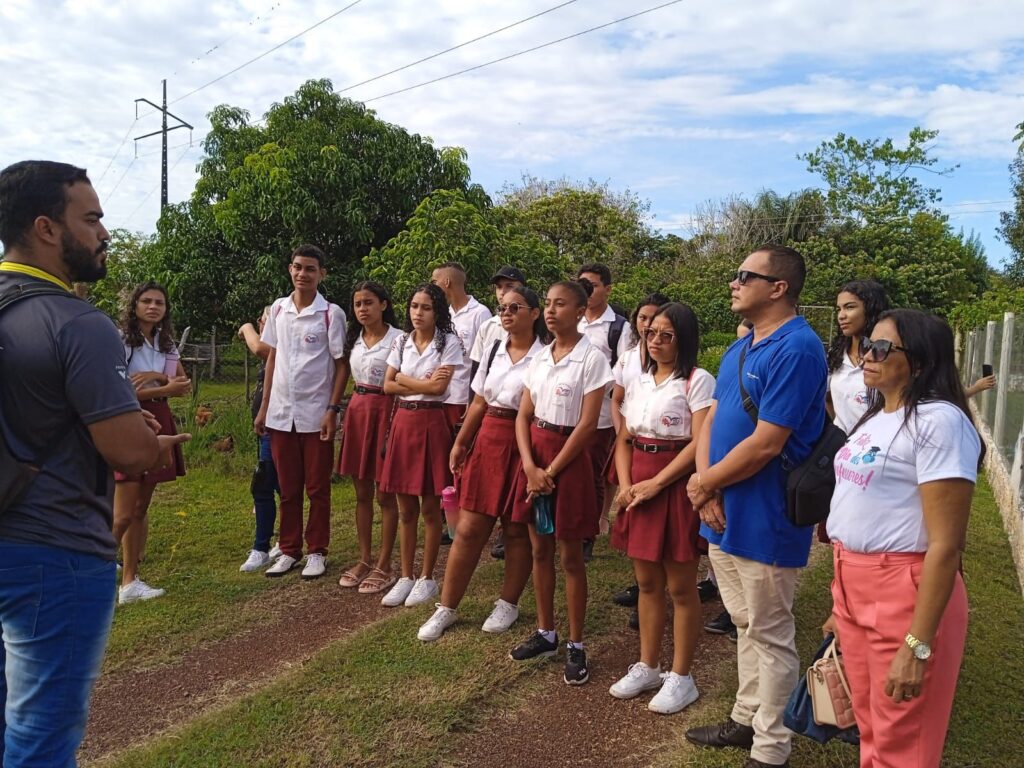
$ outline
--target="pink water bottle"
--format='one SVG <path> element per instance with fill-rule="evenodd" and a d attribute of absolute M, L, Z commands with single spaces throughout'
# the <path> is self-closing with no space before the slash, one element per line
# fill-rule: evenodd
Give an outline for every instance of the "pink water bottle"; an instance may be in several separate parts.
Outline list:
<path fill-rule="evenodd" d="M 456 489 L 452 486 L 448 486 L 442 490 L 441 499 L 442 508 L 444 509 L 448 530 L 449 537 L 454 538 L 455 532 L 455 523 L 459 507 L 458 495 Z"/>

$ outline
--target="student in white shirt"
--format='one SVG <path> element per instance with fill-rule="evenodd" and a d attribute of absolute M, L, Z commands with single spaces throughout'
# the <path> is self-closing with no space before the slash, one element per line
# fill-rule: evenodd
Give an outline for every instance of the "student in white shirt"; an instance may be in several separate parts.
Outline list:
<path fill-rule="evenodd" d="M 867 413 L 851 428 L 849 441 L 835 456 L 836 486 L 826 527 L 834 545 L 833 611 L 824 629 L 835 633 L 842 649 L 853 709 L 861 734 L 860 765 L 939 768 L 965 643 L 968 617 L 967 597 L 960 569 L 975 482 L 984 449 L 972 420 L 954 362 L 954 335 L 944 320 L 918 310 L 898 309 L 883 313 L 862 348 L 864 383 L 873 390 Z"/>
<path fill-rule="evenodd" d="M 174 343 L 170 301 L 166 289 L 158 283 L 148 282 L 136 287 L 126 304 L 121 326 L 128 374 L 143 408 L 154 416 L 160 424 L 162 435 L 177 435 L 174 419 L 167 401 L 168 397 L 179 397 L 190 393 L 190 382 L 182 366 L 178 350 Z M 151 587 L 138 577 L 139 564 L 148 539 L 148 510 L 157 483 L 170 482 L 186 473 L 183 454 L 179 444 L 172 452 L 173 462 L 167 467 L 132 477 L 115 471 L 114 520 L 132 520 L 121 537 L 123 552 L 122 582 L 118 596 L 120 604 L 161 597 L 166 590 Z"/>
<path fill-rule="evenodd" d="M 882 285 L 875 280 L 854 280 L 843 285 L 836 299 L 838 330 L 830 345 L 827 356 L 829 374 L 827 396 L 827 406 L 837 426 L 847 432 L 857 423 L 866 411 L 869 403 L 869 390 L 865 387 L 860 355 L 860 342 L 862 338 L 869 338 L 880 314 L 890 308 L 890 303 Z"/>
<path fill-rule="evenodd" d="M 280 489 L 280 556 L 264 574 L 269 577 L 280 577 L 299 566 L 303 548 L 303 491 L 309 498 L 309 513 L 304 533 L 307 553 L 302 579 L 314 579 L 324 575 L 330 537 L 332 447 L 344 385 L 345 312 L 336 304 L 328 302 L 317 290 L 326 273 L 324 252 L 314 245 L 301 245 L 292 253 L 289 268 L 294 292 L 274 302 L 261 338 L 271 349 L 266 366 L 263 403 L 253 425 L 258 435 L 270 433 L 272 454 Z"/>
<path fill-rule="evenodd" d="M 524 390 L 516 423 L 516 434 L 523 468 L 515 484 L 512 520 L 529 525 L 533 552 L 533 580 L 537 606 L 538 630 L 509 653 L 512 659 L 519 661 L 540 656 L 553 656 L 559 648 L 554 615 L 555 559 L 556 542 L 565 579 L 569 633 L 564 679 L 568 685 L 581 685 L 590 679 L 583 638 L 587 596 L 587 580 L 582 541 L 597 534 L 599 513 L 592 464 L 586 449 L 594 437 L 602 402 L 606 399 L 612 375 L 604 355 L 577 329 L 589 296 L 590 283 L 567 281 L 553 284 L 546 293 L 544 319 L 555 340 L 533 359 L 524 377 Z"/>
<path fill-rule="evenodd" d="M 640 660 L 630 666 L 626 675 L 611 687 L 610 692 L 616 698 L 629 699 L 647 690 L 660 689 L 647 708 L 663 714 L 676 713 L 697 699 L 698 691 L 689 672 L 701 626 L 701 604 L 695 581 L 700 557 L 699 518 L 687 497 L 686 482 L 695 467 L 696 443 L 692 438 L 702 425 L 714 398 L 715 377 L 696 366 L 699 343 L 698 320 L 689 306 L 670 302 L 659 307 L 644 332 L 649 356 L 645 372 L 629 384 L 622 409 L 623 425 L 616 442 L 615 457 L 619 480 L 618 501 L 620 508 L 612 535 L 612 544 L 626 553 L 633 561 L 639 592 Z M 665 627 L 665 588 L 673 599 L 673 663 L 670 671 L 663 675 L 660 664 L 661 642 Z"/>
<path fill-rule="evenodd" d="M 494 314 L 479 327 L 469 354 L 472 362 L 478 365 L 493 345 L 494 340 L 507 338 L 507 334 L 503 328 L 500 316 Z M 500 304 L 506 291 L 517 285 L 526 285 L 526 279 L 521 270 L 506 264 L 496 271 L 491 279 L 491 283 L 494 288 L 496 302 Z"/>
<path fill-rule="evenodd" d="M 372 281 L 362 281 L 353 286 L 351 313 L 346 339 L 345 382 L 350 376 L 354 383 L 353 393 L 344 414 L 341 447 L 335 472 L 352 477 L 356 495 L 356 531 L 360 554 L 360 561 L 344 571 L 338 584 L 345 588 L 357 588 L 361 594 L 378 594 L 392 587 L 396 579 L 392 566 L 392 553 L 397 534 L 398 516 L 395 496 L 380 489 L 384 463 L 381 457 L 394 399 L 384 393 L 383 386 L 389 354 L 396 339 L 401 336 L 390 294 L 384 286 Z M 375 562 L 371 555 L 375 496 L 381 511 L 381 540 L 379 554 Z"/>
<path fill-rule="evenodd" d="M 508 334 L 507 341 L 496 340 L 479 367 L 473 381 L 474 398 L 450 454 L 450 466 L 454 475 L 461 475 L 459 526 L 447 563 L 440 602 L 434 614 L 419 630 L 418 637 L 424 641 L 436 641 L 456 620 L 456 610 L 464 595 L 484 547 L 498 518 L 507 534 L 504 579 L 500 598 L 482 627 L 485 632 L 498 633 L 506 631 L 519 616 L 518 603 L 530 575 L 532 560 L 530 540 L 526 524 L 511 522 L 514 485 L 521 468 L 515 432 L 515 421 L 524 388 L 523 374 L 549 337 L 541 315 L 539 297 L 532 290 L 520 286 L 506 292 L 497 309 Z"/>
<path fill-rule="evenodd" d="M 397 398 L 387 441 L 380 489 L 398 496 L 401 576 L 381 602 L 388 607 L 419 605 L 438 595 L 438 586 L 433 576 L 440 545 L 442 531 L 440 497 L 443 489 L 452 483 L 448 460 L 452 444 L 452 433 L 443 412 L 443 405 L 452 376 L 463 364 L 463 347 L 453 328 L 443 292 L 438 286 L 428 283 L 416 287 L 409 302 L 407 332 L 396 339 L 388 358 L 384 384 L 384 392 Z M 413 579 L 419 517 L 424 520 L 424 544 L 422 570 L 419 579 Z"/>

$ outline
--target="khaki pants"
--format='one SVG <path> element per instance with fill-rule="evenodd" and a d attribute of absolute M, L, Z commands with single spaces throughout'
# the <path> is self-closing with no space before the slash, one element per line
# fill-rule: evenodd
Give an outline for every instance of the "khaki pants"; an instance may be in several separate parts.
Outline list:
<path fill-rule="evenodd" d="M 777 567 L 726 553 L 712 543 L 709 553 L 724 604 L 737 628 L 738 689 L 731 717 L 735 722 L 753 727 L 755 734 L 750 757 L 769 764 L 783 764 L 790 756 L 792 732 L 783 725 L 783 712 L 800 675 L 799 659 L 795 645 L 795 625 L 792 609 L 798 568 Z"/>

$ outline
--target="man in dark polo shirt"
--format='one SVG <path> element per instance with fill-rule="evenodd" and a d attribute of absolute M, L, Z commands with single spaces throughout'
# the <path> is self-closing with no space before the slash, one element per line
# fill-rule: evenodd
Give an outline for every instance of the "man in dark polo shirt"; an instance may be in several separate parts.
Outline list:
<path fill-rule="evenodd" d="M 42 469 L 30 486 L 0 516 L 0 622 L 4 644 L 0 656 L 0 761 L 5 766 L 70 766 L 84 733 L 90 691 L 100 669 L 114 608 L 116 543 L 112 533 L 113 468 L 134 475 L 160 465 L 164 450 L 190 436 L 161 437 L 143 416 L 127 374 L 123 346 L 111 319 L 71 293 L 71 282 L 93 282 L 105 276 L 108 235 L 97 196 L 84 170 L 60 163 L 27 160 L 0 171 L 0 239 L 5 251 L 0 266 L 0 296 L 19 286 L 53 286 L 58 293 L 23 298 L 0 313 L 0 430 L 11 454 Z"/>
<path fill-rule="evenodd" d="M 734 343 L 723 356 L 716 384 L 715 399 L 698 438 L 697 470 L 688 483 L 688 493 L 702 520 L 701 533 L 706 539 L 723 601 L 737 628 L 738 688 L 731 716 L 725 723 L 689 729 L 686 739 L 709 747 L 737 747 L 751 750 L 745 768 L 788 767 L 792 733 L 783 725 L 783 710 L 800 674 L 792 608 L 798 569 L 807 563 L 813 528 L 792 526 L 786 515 L 785 493 L 787 469 L 805 460 L 823 430 L 827 371 L 822 342 L 795 310 L 805 277 L 805 261 L 795 249 L 778 246 L 765 246 L 746 257 L 731 284 L 732 310 L 753 323 L 753 333 Z M 739 378 L 758 410 L 756 421 L 743 407 Z"/>

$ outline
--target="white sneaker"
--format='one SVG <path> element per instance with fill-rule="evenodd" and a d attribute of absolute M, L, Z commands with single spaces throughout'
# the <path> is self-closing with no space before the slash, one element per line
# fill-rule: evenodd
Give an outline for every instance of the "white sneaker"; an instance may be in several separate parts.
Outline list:
<path fill-rule="evenodd" d="M 446 629 L 454 624 L 457 619 L 457 614 L 455 609 L 445 607 L 438 603 L 436 603 L 436 610 L 429 620 L 420 627 L 417 636 L 419 640 L 426 642 L 432 642 L 440 639 Z"/>
<path fill-rule="evenodd" d="M 306 559 L 306 564 L 302 571 L 301 576 L 303 580 L 312 580 L 320 577 L 325 573 L 326 567 L 326 559 L 324 555 L 320 553 L 310 553 Z"/>
<path fill-rule="evenodd" d="M 248 558 L 240 567 L 240 572 L 253 572 L 266 567 L 272 562 L 267 553 L 255 549 L 250 551 Z"/>
<path fill-rule="evenodd" d="M 265 576 L 273 578 L 280 577 L 297 567 L 299 562 L 297 558 L 292 557 L 288 555 L 282 554 L 265 572 Z"/>
<path fill-rule="evenodd" d="M 268 552 L 268 556 L 270 560 L 277 560 L 283 553 L 278 543 L 275 543 Z"/>
<path fill-rule="evenodd" d="M 662 683 L 660 665 L 654 669 L 642 662 L 638 662 L 629 666 L 628 670 L 626 675 L 610 687 L 609 692 L 612 696 L 621 699 L 630 699 L 645 691 L 661 687 Z"/>
<path fill-rule="evenodd" d="M 165 589 L 151 587 L 137 577 L 131 583 L 120 587 L 118 597 L 119 604 L 126 604 L 138 601 L 150 600 L 165 595 Z"/>
<path fill-rule="evenodd" d="M 499 598 L 494 604 L 494 608 L 482 626 L 482 631 L 490 633 L 502 633 L 508 630 L 514 622 L 518 619 L 519 613 L 518 607 Z"/>
<path fill-rule="evenodd" d="M 670 671 L 662 675 L 664 682 L 661 688 L 648 704 L 648 709 L 653 712 L 664 714 L 672 714 L 680 711 L 698 699 L 699 694 L 691 675 L 682 676 Z"/>
<path fill-rule="evenodd" d="M 410 607 L 421 604 L 430 600 L 439 594 L 438 586 L 436 581 L 432 579 L 420 578 L 415 583 L 404 603 L 406 607 Z"/>
<path fill-rule="evenodd" d="M 404 604 L 406 599 L 412 590 L 415 583 L 414 579 L 406 577 L 401 577 L 394 585 L 386 595 L 382 598 L 381 603 L 387 607 L 396 607 Z"/>

